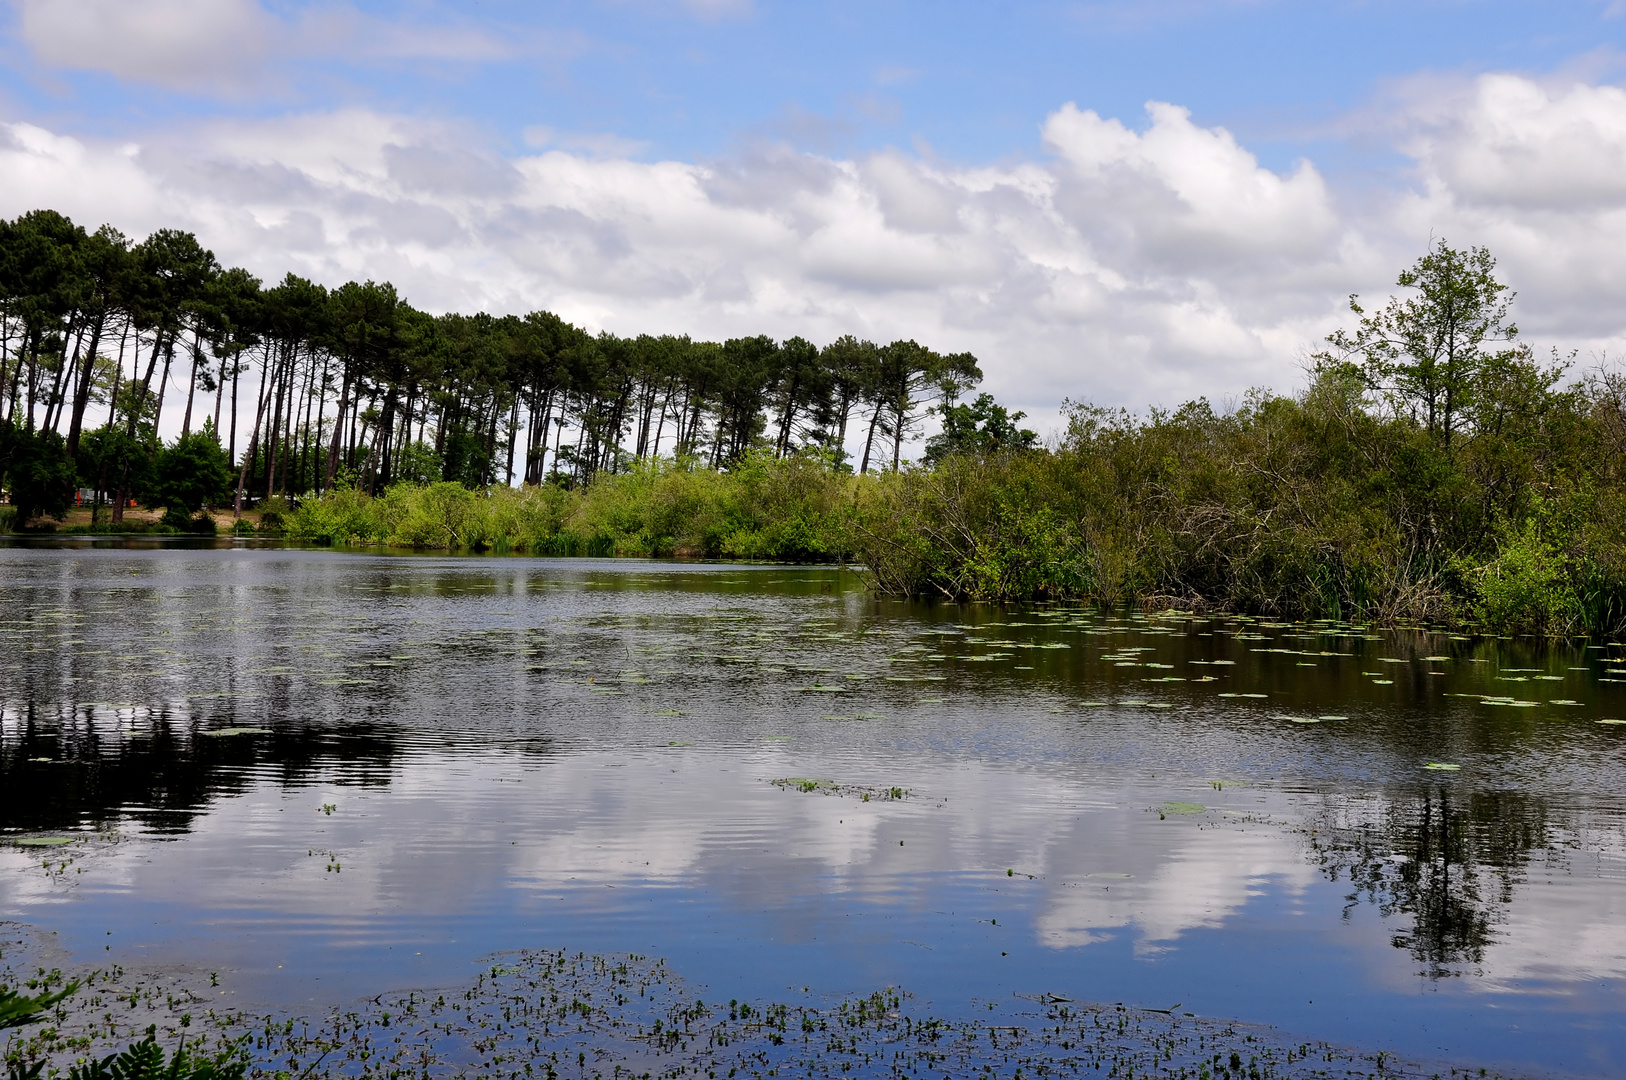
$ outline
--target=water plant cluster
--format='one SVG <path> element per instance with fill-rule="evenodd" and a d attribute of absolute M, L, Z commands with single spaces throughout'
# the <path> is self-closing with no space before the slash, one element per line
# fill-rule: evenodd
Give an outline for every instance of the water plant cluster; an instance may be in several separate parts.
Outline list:
<path fill-rule="evenodd" d="M 1269 1029 L 1208 1020 L 1178 1010 L 1082 1004 L 1051 994 L 974 1005 L 987 1014 L 952 1020 L 928 1015 L 903 989 L 887 988 L 857 998 L 797 1002 L 707 1001 L 659 960 L 637 955 L 607 956 L 557 950 L 529 950 L 503 956 L 470 985 L 454 991 L 412 990 L 310 1017 L 215 1009 L 191 1000 L 160 1002 L 147 982 L 117 969 L 96 973 L 96 1000 L 59 1002 L 43 1026 L 26 1035 L 11 1034 L 2 1051 L 12 1074 L 57 1077 L 102 1061 L 95 1053 L 137 1018 L 154 1017 L 134 1053 L 159 1056 L 159 1027 L 175 1039 L 184 1079 L 323 1080 L 330 1078 L 472 1077 L 481 1080 L 757 1080 L 782 1077 L 1138 1077 L 1183 1080 L 1285 1080 L 1289 1078 L 1422 1077 L 1439 1071 L 1383 1053 L 1356 1053 L 1327 1043 L 1286 1041 Z"/>

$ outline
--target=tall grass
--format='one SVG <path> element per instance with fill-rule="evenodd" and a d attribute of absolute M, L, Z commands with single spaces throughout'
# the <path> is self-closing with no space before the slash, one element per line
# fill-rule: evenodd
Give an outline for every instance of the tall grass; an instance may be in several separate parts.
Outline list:
<path fill-rule="evenodd" d="M 570 490 L 552 485 L 472 491 L 460 484 L 397 485 L 375 499 L 355 490 L 337 490 L 280 515 L 284 536 L 325 543 L 483 550 L 549 555 L 725 557 L 800 562 L 841 561 L 852 554 L 849 521 L 859 481 L 811 455 L 780 459 L 757 453 L 725 473 L 670 460 L 639 466 L 627 473 L 602 474 L 584 489 Z"/>

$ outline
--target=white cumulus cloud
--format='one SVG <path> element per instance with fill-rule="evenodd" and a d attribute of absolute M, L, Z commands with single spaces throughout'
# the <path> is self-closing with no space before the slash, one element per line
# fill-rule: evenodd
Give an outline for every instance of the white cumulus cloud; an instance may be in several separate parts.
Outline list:
<path fill-rule="evenodd" d="M 134 141 L 91 140 L 21 122 L 0 126 L 1 214 L 51 205 L 92 226 L 107 220 L 135 235 L 166 224 L 191 229 L 223 259 L 275 279 L 288 269 L 334 285 L 352 277 L 393 280 L 414 303 L 431 310 L 553 311 L 595 329 L 684 332 L 709 338 L 759 332 L 825 341 L 847 331 L 881 341 L 904 337 L 980 356 L 994 392 L 1050 422 L 1062 396 L 1141 405 L 1298 382 L 1297 356 L 1343 320 L 1343 296 L 1382 293 L 1434 235 L 1491 248 L 1520 297 L 1519 320 L 1539 343 L 1618 352 L 1626 334 L 1626 94 L 1611 86 L 1555 86 L 1498 74 L 1441 102 L 1415 102 L 1397 138 L 1414 165 L 1387 190 L 1348 199 L 1307 160 L 1275 172 L 1224 129 L 1198 125 L 1183 108 L 1152 102 L 1143 129 L 1067 104 L 1042 121 L 1047 157 L 996 164 L 944 164 L 889 150 L 849 159 L 758 143 L 706 162 L 631 161 L 612 138 L 545 139 L 519 155 L 499 152 L 471 127 L 358 108 L 206 123 L 179 135 L 155 130 Z"/>

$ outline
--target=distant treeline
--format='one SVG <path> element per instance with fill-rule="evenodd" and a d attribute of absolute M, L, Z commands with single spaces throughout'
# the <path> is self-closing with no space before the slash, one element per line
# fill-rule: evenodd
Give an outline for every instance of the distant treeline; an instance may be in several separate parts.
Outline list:
<path fill-rule="evenodd" d="M 242 268 L 223 268 L 191 233 L 163 228 L 137 243 L 107 224 L 91 233 L 55 211 L 39 210 L 0 224 L 0 422 L 10 486 L 30 511 L 58 509 L 52 496 L 73 478 L 114 495 L 115 520 L 159 453 L 156 436 L 165 408 L 181 408 L 180 433 L 210 430 L 236 474 L 233 488 L 251 497 L 320 493 L 341 485 L 378 493 L 397 481 L 459 481 L 471 487 L 553 480 L 575 485 L 663 455 L 726 468 L 756 447 L 782 456 L 811 449 L 844 464 L 849 437 L 862 439 L 857 469 L 900 464 L 902 447 L 934 401 L 950 405 L 982 377 L 970 353 L 943 355 L 908 339 L 881 345 L 846 335 L 821 347 L 796 336 L 782 342 L 763 335 L 710 342 L 677 335 L 622 337 L 587 332 L 546 311 L 520 316 L 428 314 L 410 306 L 389 283 L 352 282 L 331 290 L 291 274 L 271 288 Z"/>
<path fill-rule="evenodd" d="M 1294 395 L 1253 392 L 1236 408 L 1218 411 L 1203 399 L 1143 416 L 1069 402 L 1067 429 L 1052 447 L 1040 448 L 988 399 L 947 409 L 928 464 L 866 477 L 844 474 L 816 458 L 750 454 L 724 473 L 680 461 L 649 465 L 568 491 L 494 492 L 486 499 L 433 488 L 402 489 L 384 500 L 337 494 L 291 514 L 289 531 L 310 538 L 525 550 L 539 553 L 676 554 L 857 562 L 881 592 L 957 600 L 1070 600 L 1251 611 L 1291 617 L 1463 622 L 1501 630 L 1553 633 L 1626 630 L 1626 376 L 1603 367 L 1577 375 L 1568 357 L 1540 357 L 1520 341 L 1489 253 L 1440 244 L 1399 277 L 1401 296 L 1370 312 L 1351 299 L 1353 323 L 1309 361 L 1306 386 Z"/>
<path fill-rule="evenodd" d="M 1550 633 L 1626 630 L 1626 377 L 1603 366 L 1576 374 L 1572 357 L 1539 357 L 1521 340 L 1489 252 L 1438 244 L 1397 278 L 1400 294 L 1371 312 L 1351 297 L 1352 322 L 1309 359 L 1304 389 L 1290 396 L 1257 391 L 1223 411 L 1202 400 L 1143 416 L 1068 401 L 1068 429 L 1046 448 L 988 395 L 962 400 L 981 375 L 970 354 L 943 356 L 908 340 L 880 346 L 844 337 L 821 348 L 800 340 L 593 336 L 544 312 L 522 317 L 430 316 L 406 306 L 388 285 L 352 283 L 331 291 L 291 276 L 270 290 L 241 270 L 221 270 L 188 234 L 162 231 L 135 245 L 107 227 L 90 235 L 44 210 L 0 226 L 0 455 L 20 523 L 57 508 L 73 481 L 117 493 L 137 491 L 185 516 L 246 489 L 263 500 L 259 532 L 315 541 L 564 554 L 680 555 L 859 562 L 882 593 L 960 600 L 1058 599 L 1253 611 L 1288 617 L 1466 621 L 1494 628 Z M 162 448 L 153 436 L 170 374 L 186 392 L 181 438 Z M 902 462 L 901 447 L 931 410 L 940 424 L 919 466 Z M 844 458 L 849 430 L 862 433 L 856 471 Z"/>

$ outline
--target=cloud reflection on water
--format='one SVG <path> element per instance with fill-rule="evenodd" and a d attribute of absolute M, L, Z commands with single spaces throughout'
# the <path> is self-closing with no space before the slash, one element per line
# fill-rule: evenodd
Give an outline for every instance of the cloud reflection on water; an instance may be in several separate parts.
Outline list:
<path fill-rule="evenodd" d="M 1626 833 L 1619 811 L 1588 793 L 1618 774 L 1618 733 L 1572 713 L 1498 712 L 1442 694 L 1485 690 L 1491 661 L 1563 671 L 1564 693 L 1614 711 L 1613 698 L 1560 649 L 1341 632 L 1332 651 L 1318 629 L 1130 616 L 875 604 L 831 570 L 634 569 L 532 560 L 390 559 L 295 551 L 6 551 L 13 614 L 35 617 L 0 658 L 0 825 L 13 831 L 105 830 L 61 853 L 49 874 L 33 851 L 0 844 L 0 916 L 52 927 L 97 955 L 113 944 L 122 962 L 177 955 L 237 966 L 268 999 L 366 991 L 374 983 L 447 985 L 475 956 L 530 943 L 682 955 L 718 980 L 789 963 L 843 992 L 913 979 L 955 999 L 1059 985 L 1102 996 L 1168 990 L 1255 1018 L 1318 1025 L 1289 1006 L 1342 994 L 1352 1016 L 1409 1017 L 1425 986 L 1440 1010 L 1492 999 L 1503 1013 L 1450 1014 L 1460 1040 L 1481 1039 L 1492 1022 L 1551 1032 L 1553 1001 L 1582 1019 L 1622 1007 L 1609 981 L 1626 977 L 1626 930 L 1618 911 Z M 1454 675 L 1369 686 L 1358 672 L 1444 651 L 1462 657 Z M 804 792 L 771 780 L 828 777 L 842 788 Z M 1280 713 L 1350 715 L 1350 721 L 1295 725 Z M 1426 759 L 1462 763 L 1458 772 L 1423 772 Z M 1119 659 L 1130 641 L 1152 674 Z M 134 570 L 155 584 L 123 592 Z M 208 735 L 244 725 L 264 735 Z"/>

